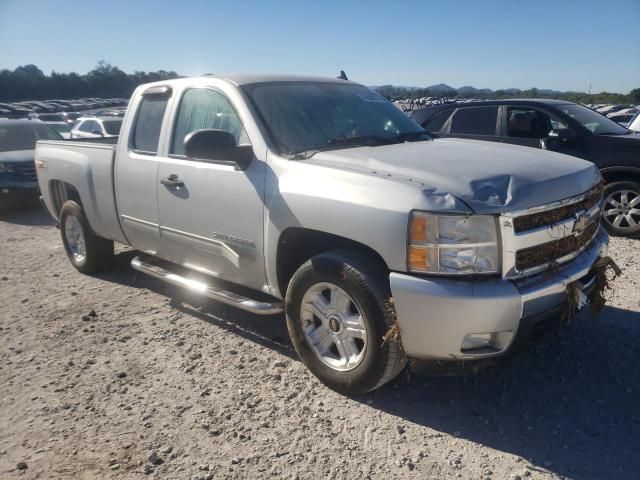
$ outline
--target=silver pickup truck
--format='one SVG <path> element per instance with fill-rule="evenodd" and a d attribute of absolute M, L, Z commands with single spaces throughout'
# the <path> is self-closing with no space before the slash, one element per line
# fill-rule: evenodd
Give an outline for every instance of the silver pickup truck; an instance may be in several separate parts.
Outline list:
<path fill-rule="evenodd" d="M 432 140 L 406 115 L 369 88 L 341 79 L 240 75 L 188 78 L 143 85 L 134 92 L 118 139 L 82 141 L 39 141 L 35 152 L 38 180 L 45 206 L 58 222 L 68 257 L 79 272 L 88 273 L 108 265 L 114 254 L 113 241 L 132 246 L 141 253 L 131 261 L 135 269 L 252 313 L 273 315 L 284 311 L 291 340 L 301 359 L 319 379 L 338 392 L 369 392 L 395 377 L 410 359 L 445 364 L 475 364 L 516 351 L 555 326 L 567 303 L 567 284 L 578 285 L 580 295 L 586 298 L 595 281 L 594 263 L 607 256 L 608 235 L 600 228 L 602 196 L 600 171 L 591 163 L 561 154 L 513 146 L 457 139 Z"/>

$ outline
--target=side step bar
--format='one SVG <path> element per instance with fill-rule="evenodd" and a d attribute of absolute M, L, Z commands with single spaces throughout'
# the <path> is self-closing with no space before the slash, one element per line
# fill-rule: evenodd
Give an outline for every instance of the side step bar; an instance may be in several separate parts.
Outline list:
<path fill-rule="evenodd" d="M 283 312 L 283 307 L 282 302 L 264 302 L 252 299 L 236 293 L 216 287 L 201 281 L 187 278 L 169 271 L 159 266 L 146 262 L 139 257 L 135 257 L 131 262 L 132 267 L 137 270 L 174 285 L 185 288 L 225 304 L 230 305 L 255 314 L 266 315 L 276 314 Z"/>

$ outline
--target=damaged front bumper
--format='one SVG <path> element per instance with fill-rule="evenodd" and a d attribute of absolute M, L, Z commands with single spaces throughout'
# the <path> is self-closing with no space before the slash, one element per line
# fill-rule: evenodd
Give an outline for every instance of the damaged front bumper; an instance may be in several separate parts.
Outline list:
<path fill-rule="evenodd" d="M 502 278 L 471 281 L 436 277 L 422 277 L 393 272 L 389 277 L 404 351 L 409 358 L 427 360 L 479 360 L 499 356 L 527 346 L 531 342 L 560 324 L 560 318 L 567 303 L 566 286 L 573 282 L 581 282 L 583 291 L 587 296 L 593 288 L 595 281 L 593 266 L 600 259 L 608 256 L 608 236 L 601 228 L 592 244 L 572 261 L 542 273 L 516 280 Z"/>

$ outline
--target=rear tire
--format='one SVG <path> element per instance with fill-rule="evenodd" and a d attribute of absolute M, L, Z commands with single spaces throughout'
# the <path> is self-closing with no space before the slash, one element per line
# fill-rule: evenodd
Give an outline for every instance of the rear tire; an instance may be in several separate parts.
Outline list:
<path fill-rule="evenodd" d="M 633 237 L 640 235 L 640 183 L 629 181 L 618 181 L 605 185 L 604 193 L 603 224 L 609 233 L 616 236 Z"/>
<path fill-rule="evenodd" d="M 103 269 L 112 263 L 114 255 L 114 246 L 113 241 L 97 236 L 90 226 L 82 208 L 78 203 L 72 200 L 68 200 L 63 205 L 60 211 L 60 228 L 63 244 L 68 257 L 73 266 L 82 273 L 88 274 Z"/>
<path fill-rule="evenodd" d="M 292 277 L 287 292 L 285 305 L 288 330 L 296 351 L 303 362 L 319 380 L 332 389 L 343 394 L 360 394 L 376 389 L 396 377 L 405 366 L 406 360 L 399 339 L 383 342 L 383 337 L 395 324 L 395 315 L 391 301 L 391 295 L 387 272 L 376 260 L 355 250 L 338 250 L 317 255 L 303 264 Z"/>

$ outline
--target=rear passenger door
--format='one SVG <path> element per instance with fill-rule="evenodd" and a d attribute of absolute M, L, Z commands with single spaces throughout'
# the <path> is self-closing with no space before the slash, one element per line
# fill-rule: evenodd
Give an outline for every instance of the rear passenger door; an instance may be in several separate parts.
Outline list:
<path fill-rule="evenodd" d="M 499 121 L 499 106 L 473 106 L 457 108 L 451 117 L 447 119 L 439 136 L 462 138 L 490 141 L 499 141 L 498 133 Z"/>
<path fill-rule="evenodd" d="M 154 86 L 145 91 L 135 104 L 130 106 L 135 115 L 132 123 L 123 126 L 121 133 L 128 136 L 119 141 L 115 171 L 115 180 L 116 198 L 120 222 L 126 237 L 132 246 L 139 250 L 152 254 L 157 254 L 159 241 L 159 220 L 157 196 L 158 183 L 157 174 L 159 143 L 171 90 L 165 86 Z"/>

